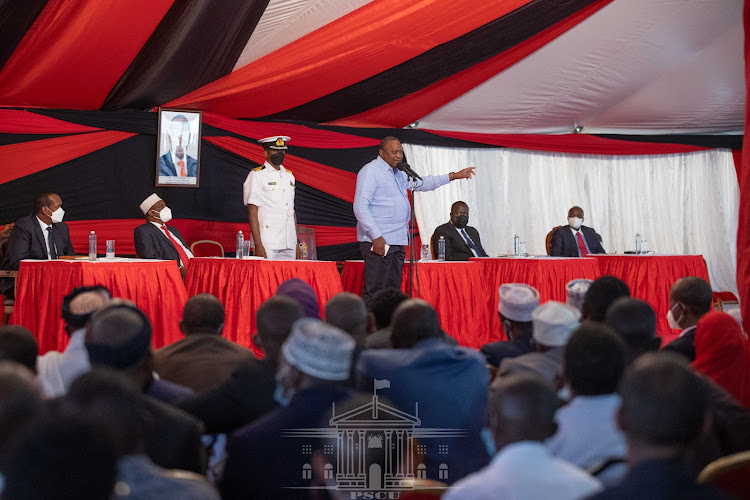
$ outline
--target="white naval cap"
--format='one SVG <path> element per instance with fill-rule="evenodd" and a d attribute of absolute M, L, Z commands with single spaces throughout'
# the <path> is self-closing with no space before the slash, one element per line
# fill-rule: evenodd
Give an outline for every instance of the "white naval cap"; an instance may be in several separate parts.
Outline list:
<path fill-rule="evenodd" d="M 342 330 L 317 319 L 309 318 L 303 318 L 298 320 L 293 324 L 291 334 L 282 347 L 283 354 L 287 362 L 304 373 L 313 377 L 324 380 L 339 381 L 348 379 L 350 375 L 350 370 L 355 342 L 351 336 Z"/>
<path fill-rule="evenodd" d="M 153 193 L 142 202 L 139 207 L 143 214 L 146 215 L 153 205 L 162 200 L 156 193 Z"/>
<path fill-rule="evenodd" d="M 287 148 L 286 142 L 290 141 L 290 137 L 286 136 L 272 136 L 266 138 L 260 139 L 258 142 L 266 148 L 277 150 L 286 150 Z"/>
<path fill-rule="evenodd" d="M 539 305 L 540 299 L 539 292 L 535 288 L 525 284 L 513 283 L 502 284 L 499 288 L 499 312 L 506 318 L 513 321 L 524 322 L 528 322 L 532 321 L 532 313 Z"/>
<path fill-rule="evenodd" d="M 577 329 L 580 324 L 581 313 L 571 306 L 555 301 L 548 301 L 537 308 L 533 313 L 533 339 L 539 344 L 550 347 L 556 347 L 565 346 L 573 332 Z"/>
<path fill-rule="evenodd" d="M 580 311 L 581 312 L 584 298 L 593 281 L 589 279 L 575 279 L 567 283 L 566 288 L 567 296 L 566 303 Z"/>

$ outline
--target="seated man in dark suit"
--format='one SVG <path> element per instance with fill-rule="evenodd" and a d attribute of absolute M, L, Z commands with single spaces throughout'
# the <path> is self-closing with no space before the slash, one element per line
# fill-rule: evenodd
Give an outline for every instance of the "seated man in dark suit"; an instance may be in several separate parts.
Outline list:
<path fill-rule="evenodd" d="M 698 320 L 704 315 L 711 311 L 713 299 L 712 290 L 709 284 L 701 277 L 689 276 L 677 280 L 670 289 L 670 308 L 668 312 L 669 327 L 681 330 L 678 338 L 666 345 L 664 349 L 680 353 L 692 362 L 696 356 L 694 344 L 695 331 Z"/>
<path fill-rule="evenodd" d="M 431 238 L 432 248 L 436 257 L 438 254 L 438 242 L 441 235 L 445 240 L 445 259 L 448 261 L 468 261 L 470 257 L 486 257 L 487 255 L 482 246 L 478 231 L 474 227 L 468 226 L 469 214 L 469 209 L 467 204 L 462 201 L 457 201 L 451 206 L 450 218 L 449 222 L 437 227 Z"/>
<path fill-rule="evenodd" d="M 190 141 L 193 137 L 188 120 L 184 115 L 176 115 L 170 123 L 167 130 L 168 134 L 170 149 L 167 153 L 161 156 L 159 160 L 159 176 L 186 177 L 196 177 L 197 165 L 197 160 L 186 154 Z"/>
<path fill-rule="evenodd" d="M 499 313 L 502 327 L 507 339 L 506 341 L 491 342 L 481 347 L 481 352 L 486 356 L 488 364 L 498 367 L 504 358 L 515 357 L 532 352 L 531 340 L 533 330 L 532 313 L 539 305 L 540 300 L 539 293 L 535 288 L 525 284 L 510 283 L 501 285 L 499 289 Z"/>
<path fill-rule="evenodd" d="M 11 232 L 3 256 L 2 264 L 0 268 L 4 270 L 18 270 L 20 261 L 24 259 L 56 259 L 61 255 L 75 255 L 67 225 L 62 222 L 64 214 L 61 197 L 53 193 L 42 193 L 37 198 L 35 204 L 35 213 L 22 218 L 16 223 Z M 0 278 L 0 293 L 7 296 L 13 293 L 14 282 L 12 278 Z"/>
<path fill-rule="evenodd" d="M 584 257 L 589 254 L 601 254 L 606 253 L 601 244 L 601 238 L 593 228 L 581 225 L 584 219 L 584 212 L 579 206 L 573 206 L 568 213 L 568 225 L 560 227 L 553 233 L 550 248 L 550 256 L 578 257 Z"/>
<path fill-rule="evenodd" d="M 171 210 L 161 198 L 154 193 L 147 198 L 141 203 L 140 208 L 146 218 L 147 222 L 135 228 L 134 233 L 134 240 L 137 257 L 144 259 L 176 260 L 183 274 L 188 260 L 194 256 L 187 246 L 183 237 L 175 227 L 165 225 L 172 217 Z"/>

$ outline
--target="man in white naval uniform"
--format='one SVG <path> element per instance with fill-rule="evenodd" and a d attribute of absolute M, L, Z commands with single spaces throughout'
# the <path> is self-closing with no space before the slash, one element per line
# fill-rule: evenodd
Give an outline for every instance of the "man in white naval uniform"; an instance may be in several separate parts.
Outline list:
<path fill-rule="evenodd" d="M 266 163 L 250 172 L 243 186 L 244 203 L 248 208 L 249 222 L 254 243 L 254 255 L 273 260 L 293 260 L 300 257 L 300 248 L 298 244 L 296 226 L 296 215 L 294 207 L 295 195 L 295 179 L 292 173 L 282 165 L 289 137 L 283 136 L 273 136 L 258 141 L 264 146 Z"/>

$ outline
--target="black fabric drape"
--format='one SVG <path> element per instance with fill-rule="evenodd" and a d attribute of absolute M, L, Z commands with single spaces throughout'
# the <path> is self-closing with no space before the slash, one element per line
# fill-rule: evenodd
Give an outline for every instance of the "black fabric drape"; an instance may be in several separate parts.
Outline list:
<path fill-rule="evenodd" d="M 668 143 L 689 145 L 712 148 L 741 149 L 743 141 L 743 135 L 695 135 L 685 134 L 663 135 L 636 135 L 614 134 L 594 134 L 601 138 L 621 140 L 640 142 L 663 143 Z"/>
<path fill-rule="evenodd" d="M 230 73 L 265 10 L 269 0 L 176 0 L 130 66 L 112 90 L 102 106 L 103 110 L 130 108 L 146 109 L 169 102 Z"/>
<path fill-rule="evenodd" d="M 47 2 L 47 0 L 4 0 L 0 2 L 0 70 L 2 68 L 15 50 L 25 34 L 32 25 Z"/>
<path fill-rule="evenodd" d="M 360 113 L 388 103 L 410 94 L 457 73 L 513 47 L 584 8 L 596 0 L 535 0 L 510 13 L 451 41 L 440 45 L 377 75 L 297 107 L 272 115 L 268 119 L 312 120 L 323 123 Z"/>

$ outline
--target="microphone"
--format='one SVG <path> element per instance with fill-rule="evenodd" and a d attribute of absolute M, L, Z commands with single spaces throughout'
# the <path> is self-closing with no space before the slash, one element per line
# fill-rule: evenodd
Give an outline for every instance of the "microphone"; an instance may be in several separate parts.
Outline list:
<path fill-rule="evenodd" d="M 408 177 L 416 178 L 420 180 L 423 180 L 417 173 L 413 171 L 409 164 L 404 161 L 401 162 L 396 165 L 396 168 L 406 173 Z"/>

